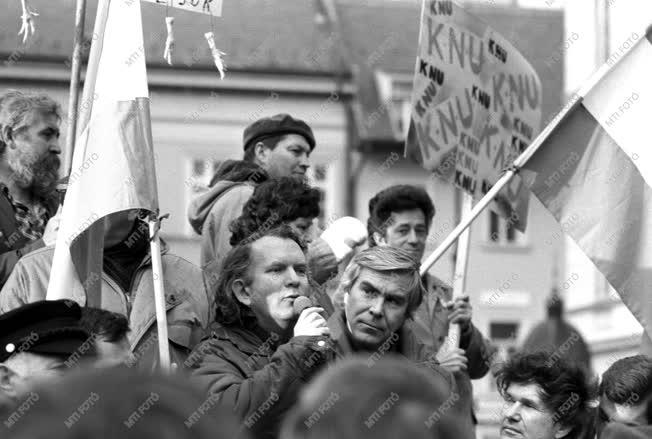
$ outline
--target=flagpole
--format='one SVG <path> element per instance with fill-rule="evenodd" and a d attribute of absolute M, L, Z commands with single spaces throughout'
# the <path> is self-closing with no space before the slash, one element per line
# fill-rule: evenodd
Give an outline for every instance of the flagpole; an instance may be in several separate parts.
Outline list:
<path fill-rule="evenodd" d="M 453 282 L 453 300 L 458 297 L 464 294 L 466 281 L 466 277 L 470 245 L 470 228 L 466 228 L 462 233 L 457 244 L 456 259 Z M 447 345 L 449 349 L 459 347 L 460 337 L 461 330 L 459 324 L 452 324 L 449 328 L 447 339 Z M 460 217 L 464 218 L 471 212 L 473 205 L 473 196 L 467 193 L 462 191 L 463 200 Z"/>
<path fill-rule="evenodd" d="M 163 280 L 163 273 L 161 257 L 161 250 L 159 237 L 160 221 L 154 214 L 149 219 L 149 228 L 153 279 L 158 339 L 160 364 L 161 370 L 165 373 L 169 373 L 171 369 L 168 336 L 168 331 L 165 296 Z"/>
<path fill-rule="evenodd" d="M 72 57 L 68 112 L 68 122 L 66 138 L 66 147 L 64 159 L 64 175 L 69 175 L 72 167 L 72 159 L 75 146 L 77 122 L 77 112 L 79 100 L 79 94 L 81 70 L 81 46 L 83 38 L 85 22 L 86 0 L 77 0 L 76 7 L 74 45 Z"/>
<path fill-rule="evenodd" d="M 570 100 L 534 140 L 512 164 L 485 195 L 462 220 L 447 237 L 421 265 L 419 273 L 423 276 L 430 268 L 450 247 L 511 180 L 537 151 L 557 127 L 575 108 L 581 104 L 583 98 L 613 67 L 605 63 L 591 77 L 571 98 Z"/>

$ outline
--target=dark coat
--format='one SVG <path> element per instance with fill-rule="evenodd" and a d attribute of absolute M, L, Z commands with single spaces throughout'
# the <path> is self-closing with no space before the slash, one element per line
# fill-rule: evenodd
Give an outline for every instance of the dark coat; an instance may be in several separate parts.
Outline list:
<path fill-rule="evenodd" d="M 470 380 L 466 377 L 452 374 L 439 366 L 436 357 L 436 351 L 421 342 L 408 325 L 404 325 L 396 338 L 391 337 L 375 352 L 371 353 L 368 360 L 370 366 L 385 353 L 399 354 L 421 367 L 426 367 L 434 373 L 444 376 L 451 384 L 451 392 L 456 392 L 459 398 L 453 406 L 453 410 L 460 414 L 460 419 L 467 420 L 466 425 L 460 426 L 460 439 L 466 439 L 475 437 L 475 429 L 472 414 L 472 390 Z M 344 311 L 337 311 L 328 321 L 335 347 L 336 357 L 341 358 L 356 352 L 349 339 Z"/>
<path fill-rule="evenodd" d="M 214 324 L 208 337 L 199 344 L 184 364 L 191 369 L 191 381 L 210 396 L 215 395 L 215 404 L 232 411 L 252 433 L 254 437 L 276 437 L 283 416 L 297 400 L 299 390 L 308 380 L 328 360 L 328 356 L 319 344 L 323 345 L 323 337 L 296 336 L 281 344 L 279 338 L 275 333 L 265 339 L 253 331 L 237 327 Z"/>

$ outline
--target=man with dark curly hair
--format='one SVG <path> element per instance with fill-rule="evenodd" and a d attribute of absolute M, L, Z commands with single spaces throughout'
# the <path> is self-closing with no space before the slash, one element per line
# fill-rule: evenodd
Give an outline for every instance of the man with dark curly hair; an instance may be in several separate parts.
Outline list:
<path fill-rule="evenodd" d="M 233 246 L 247 239 L 255 240 L 256 236 L 281 224 L 287 224 L 307 243 L 313 242 L 313 222 L 320 212 L 319 204 L 321 196 L 318 190 L 309 186 L 305 181 L 291 177 L 282 177 L 266 181 L 257 186 L 252 195 L 243 207 L 241 215 L 231 223 L 229 228 L 232 233 L 229 243 Z"/>
<path fill-rule="evenodd" d="M 652 358 L 644 355 L 638 355 L 619 359 L 604 372 L 600 386 L 600 404 L 599 409 L 598 432 L 606 437 L 609 431 L 618 428 L 606 423 L 618 423 L 642 430 L 646 428 L 648 433 L 652 433 L 652 381 Z M 608 437 L 630 437 L 624 434 L 620 436 L 613 434 Z"/>
<path fill-rule="evenodd" d="M 591 431 L 593 420 L 591 406 L 596 396 L 595 384 L 589 381 L 583 369 L 562 359 L 551 363 L 549 354 L 545 352 L 516 354 L 501 367 L 497 374 L 498 389 L 505 401 L 500 432 L 501 439 L 511 438 L 532 439 L 577 439 L 585 437 L 586 430 Z"/>
<path fill-rule="evenodd" d="M 191 379 L 218 405 L 231 410 L 255 437 L 276 437 L 282 417 L 297 398 L 299 388 L 312 376 L 329 357 L 328 327 L 319 307 L 308 307 L 299 313 L 294 308 L 294 301 L 301 296 L 306 296 L 308 288 L 307 266 L 304 243 L 286 224 L 278 228 L 262 232 L 255 240 L 244 241 L 229 251 L 224 260 L 224 267 L 215 292 L 215 322 L 211 325 L 209 337 L 199 344 L 184 364 L 191 369 Z"/>
<path fill-rule="evenodd" d="M 421 342 L 436 351 L 440 365 L 454 374 L 462 396 L 457 403 L 459 408 L 466 411 L 475 424 L 475 418 L 472 407 L 473 396 L 471 380 L 482 378 L 490 370 L 487 359 L 491 357 L 491 347 L 471 321 L 472 311 L 468 295 L 463 295 L 453 300 L 453 292 L 451 287 L 433 275 L 428 273 L 422 279 L 426 289 L 424 299 L 416 310 L 410 326 Z M 418 262 L 422 260 L 428 235 L 435 213 L 435 208 L 429 195 L 423 188 L 410 185 L 395 185 L 380 191 L 369 202 L 369 217 L 367 225 L 368 240 L 370 247 L 379 246 L 388 246 L 405 250 Z M 461 334 L 459 346 L 450 347 L 445 343 L 451 322 L 460 325 Z"/>
<path fill-rule="evenodd" d="M 318 190 L 309 186 L 304 180 L 291 177 L 281 177 L 276 179 L 270 179 L 257 186 L 252 195 L 243 207 L 242 214 L 236 220 L 231 223 L 230 229 L 232 233 L 229 243 L 233 246 L 246 240 L 254 240 L 263 232 L 283 224 L 288 224 L 308 246 L 308 261 L 312 280 L 318 285 L 323 283 L 336 273 L 338 268 L 338 263 L 332 250 L 323 239 L 314 236 L 313 221 L 319 216 L 321 195 Z"/>

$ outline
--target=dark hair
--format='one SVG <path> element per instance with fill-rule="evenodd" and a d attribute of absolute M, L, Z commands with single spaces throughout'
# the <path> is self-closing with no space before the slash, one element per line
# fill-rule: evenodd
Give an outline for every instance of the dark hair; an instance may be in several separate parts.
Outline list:
<path fill-rule="evenodd" d="M 127 318 L 123 315 L 117 313 L 102 309 L 90 307 L 82 307 L 82 316 L 80 322 L 81 326 L 92 335 L 93 334 L 100 336 L 110 343 L 117 342 L 126 337 L 129 330 L 129 324 Z"/>
<path fill-rule="evenodd" d="M 371 364 L 368 357 L 353 355 L 324 370 L 303 389 L 297 403 L 285 419 L 280 437 L 291 439 L 352 439 L 372 437 L 379 439 L 403 437 L 408 438 L 468 438 L 470 432 L 464 432 L 466 413 L 462 414 L 454 408 L 459 396 L 454 387 L 452 376 L 439 368 L 431 370 L 391 354 L 387 354 Z"/>
<path fill-rule="evenodd" d="M 369 218 L 367 223 L 368 239 L 369 246 L 372 247 L 377 245 L 373 236 L 374 231 L 384 236 L 386 231 L 392 212 L 399 213 L 407 210 L 420 209 L 424 214 L 428 230 L 435 213 L 435 209 L 432 200 L 424 189 L 420 187 L 409 185 L 396 185 L 387 188 L 376 194 L 369 202 Z"/>
<path fill-rule="evenodd" d="M 195 439 L 246 438 L 246 431 L 240 428 L 231 411 L 217 403 L 217 397 L 212 395 L 207 398 L 198 391 L 182 376 L 166 376 L 140 371 L 136 368 L 116 367 L 102 370 L 91 368 L 68 375 L 53 383 L 42 384 L 34 389 L 33 394 L 38 395 L 36 402 L 11 429 L 11 437 L 15 439 L 80 439 L 100 437 L 111 437 L 125 439 L 156 439 L 160 438 Z"/>
<path fill-rule="evenodd" d="M 260 138 L 255 139 L 245 146 L 243 159 L 244 161 L 253 163 L 255 158 L 255 144 L 261 143 L 270 150 L 274 150 L 279 142 L 283 140 L 286 136 L 286 134 L 279 134 L 275 135 L 272 135 L 268 137 Z"/>
<path fill-rule="evenodd" d="M 236 245 L 246 239 L 266 229 L 270 229 L 295 220 L 299 218 L 314 218 L 320 215 L 320 192 L 306 184 L 303 180 L 293 177 L 281 177 L 276 179 L 267 180 L 256 187 L 252 195 L 243 207 L 241 215 L 231 223 L 229 228 L 232 233 L 230 240 L 231 246 Z"/>
<path fill-rule="evenodd" d="M 268 179 L 267 172 L 255 163 L 239 160 L 226 160 L 219 165 L 209 184 L 210 187 L 214 186 L 218 181 L 225 180 L 235 182 L 242 182 L 249 181 L 256 184 L 260 183 Z"/>
<path fill-rule="evenodd" d="M 581 367 L 562 358 L 551 363 L 549 352 L 535 352 L 533 353 L 517 353 L 499 368 L 497 375 L 497 385 L 499 391 L 503 396 L 511 384 L 536 384 L 541 388 L 540 395 L 543 403 L 553 416 L 553 421 L 563 427 L 572 427 L 571 432 L 565 437 L 570 439 L 582 437 L 583 429 L 588 428 L 593 420 L 590 404 L 596 397 L 596 385 L 588 379 L 584 371 Z"/>
<path fill-rule="evenodd" d="M 612 364 L 602 376 L 602 380 L 600 386 L 600 395 L 606 398 L 615 404 L 628 405 L 635 405 L 642 402 L 648 398 L 652 397 L 652 358 L 644 355 L 636 355 L 620 359 Z M 648 403 L 647 417 L 648 415 L 648 423 L 652 423 L 652 399 Z"/>
<path fill-rule="evenodd" d="M 219 323 L 226 326 L 231 325 L 249 328 L 255 324 L 256 318 L 250 308 L 241 303 L 233 294 L 232 287 L 235 280 L 242 279 L 246 285 L 250 285 L 249 268 L 251 261 L 251 244 L 257 240 L 267 236 L 275 237 L 292 240 L 298 244 L 303 252 L 307 252 L 303 242 L 289 226 L 281 225 L 272 229 L 262 231 L 255 239 L 244 241 L 230 250 L 222 261 L 221 272 L 217 281 L 214 294 L 215 300 L 215 320 Z"/>

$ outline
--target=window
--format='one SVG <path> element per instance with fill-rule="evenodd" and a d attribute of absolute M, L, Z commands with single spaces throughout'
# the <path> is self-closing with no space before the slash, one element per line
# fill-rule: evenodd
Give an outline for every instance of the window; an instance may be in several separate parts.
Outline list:
<path fill-rule="evenodd" d="M 516 351 L 517 347 L 516 343 L 519 327 L 519 322 L 489 322 L 489 337 L 492 343 L 497 349 L 493 362 L 504 362 Z M 492 379 L 490 382 L 490 386 L 493 391 L 497 390 L 496 382 Z"/>
<path fill-rule="evenodd" d="M 503 218 L 496 213 L 489 210 L 488 215 L 487 242 L 492 244 L 508 246 L 511 245 L 526 245 L 525 234 L 516 229 L 513 225 L 513 223 Z"/>
<path fill-rule="evenodd" d="M 515 322 L 491 322 L 489 329 L 490 339 L 497 341 L 502 341 L 506 340 L 511 341 L 515 341 L 518 328 L 519 324 Z"/>

